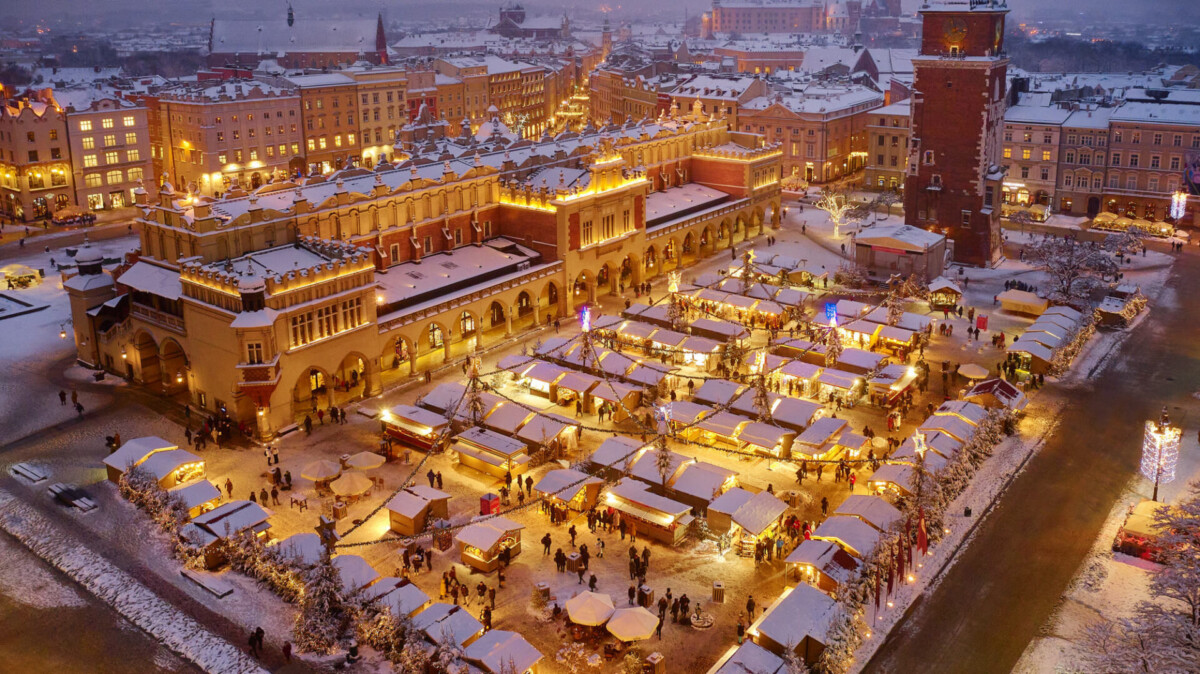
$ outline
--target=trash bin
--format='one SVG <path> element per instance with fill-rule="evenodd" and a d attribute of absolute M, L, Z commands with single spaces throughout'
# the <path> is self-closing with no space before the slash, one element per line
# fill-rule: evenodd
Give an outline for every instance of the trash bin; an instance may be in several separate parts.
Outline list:
<path fill-rule="evenodd" d="M 648 609 L 653 608 L 653 604 L 655 600 L 653 588 L 647 585 L 643 585 L 638 588 L 638 604 Z"/>
<path fill-rule="evenodd" d="M 725 587 L 723 581 L 714 581 L 712 587 L 712 601 L 715 603 L 724 603 Z"/>
<path fill-rule="evenodd" d="M 493 493 L 488 493 L 480 496 L 480 515 L 488 515 L 498 513 L 501 505 L 499 496 Z"/>
<path fill-rule="evenodd" d="M 578 552 L 574 552 L 567 555 L 566 567 L 568 572 L 573 573 L 577 573 L 580 565 L 581 556 Z"/>
<path fill-rule="evenodd" d="M 964 517 L 968 517 L 968 518 L 972 516 L 972 508 L 968 506 L 964 508 Z"/>
<path fill-rule="evenodd" d="M 336 521 L 346 517 L 348 508 L 346 503 L 342 501 L 336 501 L 333 505 L 333 516 Z"/>
<path fill-rule="evenodd" d="M 544 600 L 549 601 L 550 597 L 550 585 L 546 582 L 538 582 L 535 587 L 536 587 L 538 593 Z"/>
<path fill-rule="evenodd" d="M 643 671 L 647 674 L 665 674 L 666 670 L 665 665 L 665 658 L 660 652 L 655 652 L 647 656 L 644 662 L 644 666 Z"/>

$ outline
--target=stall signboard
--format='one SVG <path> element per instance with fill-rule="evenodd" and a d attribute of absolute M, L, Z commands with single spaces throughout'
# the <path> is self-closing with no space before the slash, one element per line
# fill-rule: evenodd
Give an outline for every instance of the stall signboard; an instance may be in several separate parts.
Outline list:
<path fill-rule="evenodd" d="M 986 332 L 988 328 L 988 316 L 983 314 L 978 314 L 976 317 L 976 328 L 982 331 Z"/>
<path fill-rule="evenodd" d="M 828 320 L 835 320 L 837 316 L 836 303 L 825 303 L 825 318 L 828 322 Z"/>

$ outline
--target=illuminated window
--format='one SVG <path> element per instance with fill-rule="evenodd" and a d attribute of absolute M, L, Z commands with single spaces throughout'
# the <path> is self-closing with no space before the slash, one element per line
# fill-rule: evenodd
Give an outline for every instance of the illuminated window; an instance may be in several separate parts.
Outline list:
<path fill-rule="evenodd" d="M 338 134 L 334 136 L 334 146 L 339 148 L 342 147 L 342 135 Z"/>
<path fill-rule="evenodd" d="M 249 157 L 251 161 L 256 161 L 258 158 L 258 154 L 257 149 L 251 149 L 249 152 Z"/>
<path fill-rule="evenodd" d="M 91 120 L 81 120 L 79 123 L 79 127 L 80 131 L 92 131 L 93 128 Z"/>
<path fill-rule="evenodd" d="M 84 155 L 83 162 L 85 167 L 94 167 L 98 166 L 97 155 L 93 154 Z"/>
<path fill-rule="evenodd" d="M 119 153 L 115 151 L 110 151 L 105 153 L 105 160 L 106 164 L 112 164 L 119 163 Z"/>
<path fill-rule="evenodd" d="M 351 133 L 347 134 L 347 144 L 350 145 L 354 145 L 355 143 L 355 135 L 354 133 Z"/>
<path fill-rule="evenodd" d="M 127 174 L 129 182 L 135 182 L 143 178 L 143 169 L 139 167 L 128 169 Z"/>
<path fill-rule="evenodd" d="M 133 132 L 129 132 L 125 134 L 125 144 L 130 145 L 137 143 L 137 134 Z"/>
<path fill-rule="evenodd" d="M 227 155 L 223 153 L 219 154 L 218 155 L 218 163 L 223 165 L 227 163 Z"/>
<path fill-rule="evenodd" d="M 95 144 L 93 137 L 83 137 L 82 140 L 82 148 L 86 150 L 94 149 Z"/>
<path fill-rule="evenodd" d="M 124 116 L 123 119 L 123 125 L 126 127 L 131 127 L 135 125 L 135 118 L 132 116 Z"/>
<path fill-rule="evenodd" d="M 113 118 L 106 118 L 102 120 L 102 128 L 107 129 L 114 128 L 115 124 Z"/>
<path fill-rule="evenodd" d="M 96 172 L 91 174 L 85 174 L 85 185 L 88 187 L 98 187 L 102 186 L 102 176 Z"/>
<path fill-rule="evenodd" d="M 307 140 L 307 148 L 310 152 L 311 151 L 315 150 L 315 140 L 311 138 Z"/>
<path fill-rule="evenodd" d="M 106 180 L 107 184 L 112 185 L 121 183 L 124 179 L 122 170 L 113 170 L 106 173 Z"/>
<path fill-rule="evenodd" d="M 103 142 L 105 147 L 110 147 L 116 144 L 116 134 L 107 134 L 103 136 Z"/>
<path fill-rule="evenodd" d="M 1043 150 L 1042 153 L 1042 160 L 1045 161 L 1049 161 L 1051 158 L 1051 151 L 1049 150 Z"/>
<path fill-rule="evenodd" d="M 1031 158 L 1031 150 L 1028 148 L 1023 148 L 1022 151 L 1022 159 L 1023 159 L 1027 160 Z"/>
<path fill-rule="evenodd" d="M 323 136 L 318 139 L 318 145 L 321 150 L 326 149 L 327 145 L 327 140 L 325 136 Z"/>
<path fill-rule="evenodd" d="M 135 148 L 127 151 L 127 162 L 135 162 L 140 160 L 140 151 Z"/>

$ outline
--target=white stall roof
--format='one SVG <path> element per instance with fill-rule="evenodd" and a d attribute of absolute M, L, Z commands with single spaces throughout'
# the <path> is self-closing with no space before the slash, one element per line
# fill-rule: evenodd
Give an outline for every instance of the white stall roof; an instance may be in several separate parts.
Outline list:
<path fill-rule="evenodd" d="M 622 469 L 626 460 L 647 445 L 633 438 L 625 436 L 612 436 L 604 440 L 601 444 L 589 457 L 589 461 L 597 465 Z"/>
<path fill-rule="evenodd" d="M 835 514 L 820 524 L 812 533 L 813 538 L 834 540 L 844 547 L 847 552 L 861 559 L 872 552 L 878 542 L 881 532 L 857 517 L 849 516 L 839 516 Z"/>
<path fill-rule="evenodd" d="M 751 422 L 743 427 L 738 435 L 738 441 L 769 449 L 784 441 L 787 437 L 796 435 L 794 431 L 763 422 Z"/>
<path fill-rule="evenodd" d="M 145 470 L 157 480 L 161 480 L 184 465 L 195 463 L 204 463 L 202 458 L 186 450 L 176 449 L 156 452 L 144 460 L 139 467 Z"/>
<path fill-rule="evenodd" d="M 858 517 L 880 531 L 885 531 L 901 519 L 903 513 L 879 496 L 872 495 L 852 494 L 835 510 L 835 514 Z"/>
<path fill-rule="evenodd" d="M 696 401 L 716 405 L 726 405 L 747 388 L 745 385 L 722 379 L 707 379 L 695 392 L 694 397 Z"/>
<path fill-rule="evenodd" d="M 813 422 L 803 433 L 796 438 L 794 442 L 814 447 L 822 447 L 831 441 L 847 425 L 845 420 L 828 417 L 823 417 Z"/>
<path fill-rule="evenodd" d="M 778 656 L 750 641 L 746 641 L 715 671 L 708 674 L 777 674 L 784 669 L 784 661 Z"/>
<path fill-rule="evenodd" d="M 439 602 L 433 604 L 413 617 L 413 625 L 435 643 L 451 642 L 461 647 L 481 633 L 483 629 L 482 623 L 472 616 L 469 610 L 459 606 Z"/>
<path fill-rule="evenodd" d="M 712 500 L 715 492 L 731 477 L 738 474 L 734 471 L 728 470 L 715 465 L 703 462 L 693 462 L 685 465 L 682 471 L 671 485 L 675 491 L 708 502 Z"/>
<path fill-rule="evenodd" d="M 116 451 L 106 457 L 102 462 L 106 465 L 121 471 L 125 471 L 141 462 L 149 455 L 155 452 L 167 450 L 175 450 L 179 446 L 156 436 L 148 436 L 128 440 Z"/>
<path fill-rule="evenodd" d="M 449 422 L 444 416 L 426 409 L 405 404 L 398 404 L 386 410 L 396 421 L 407 422 L 402 425 L 427 429 L 431 431 L 445 427 Z"/>
<path fill-rule="evenodd" d="M 961 441 L 965 442 L 973 436 L 976 430 L 975 426 L 959 417 L 955 416 L 936 414 L 927 418 L 919 428 L 919 431 L 931 435 L 937 431 L 943 432 Z"/>
<path fill-rule="evenodd" d="M 565 431 L 569 429 L 574 429 L 578 424 L 570 419 L 552 412 L 544 411 L 535 415 L 526 422 L 517 433 L 517 437 L 528 442 L 537 443 L 552 441 Z"/>
<path fill-rule="evenodd" d="M 600 478 L 594 477 L 573 469 L 556 469 L 548 472 L 534 485 L 534 489 L 545 494 L 552 494 L 562 500 L 569 501 L 591 484 L 598 484 L 604 482 Z"/>
<path fill-rule="evenodd" d="M 962 417 L 976 426 L 980 423 L 987 417 L 987 410 L 983 406 L 963 400 L 951 400 L 945 402 L 936 409 L 934 415 L 952 415 Z"/>
<path fill-rule="evenodd" d="M 495 516 L 472 524 L 460 530 L 456 536 L 456 540 L 477 548 L 481 550 L 488 550 L 498 542 L 510 531 L 522 530 L 525 526 L 502 516 Z"/>
<path fill-rule="evenodd" d="M 423 591 L 407 579 L 392 577 L 383 577 L 362 592 L 366 600 L 375 599 L 379 604 L 388 608 L 394 617 L 406 616 L 411 615 L 430 601 L 430 597 Z"/>
<path fill-rule="evenodd" d="M 324 546 L 318 534 L 310 532 L 301 532 L 280 541 L 272 547 L 285 557 L 303 566 L 313 566 L 319 562 L 323 554 Z"/>
<path fill-rule="evenodd" d="M 894 463 L 883 465 L 868 478 L 868 482 L 878 482 L 892 484 L 906 491 L 910 492 L 914 487 L 914 482 L 916 473 L 912 466 Z"/>
<path fill-rule="evenodd" d="M 500 630 L 491 630 L 466 647 L 464 654 L 467 659 L 482 664 L 491 674 L 499 674 L 507 671 L 524 672 L 536 665 L 542 658 L 542 654 L 522 636 L 515 632 Z"/>
<path fill-rule="evenodd" d="M 753 535 L 761 534 L 773 523 L 778 520 L 788 508 L 787 504 L 769 492 L 763 491 L 756 494 L 733 513 L 732 519 L 747 532 Z"/>
<path fill-rule="evenodd" d="M 750 421 L 744 417 L 728 412 L 718 412 L 704 418 L 698 422 L 697 427 L 715 434 L 731 438 L 736 436 L 739 428 Z"/>
<path fill-rule="evenodd" d="M 856 559 L 844 551 L 839 545 L 832 541 L 816 539 L 809 539 L 801 542 L 786 559 L 786 563 L 806 564 L 816 568 L 840 584 L 850 579 L 852 572 L 858 568 L 859 564 Z"/>
<path fill-rule="evenodd" d="M 361 556 L 353 554 L 342 554 L 333 557 L 332 562 L 339 572 L 343 590 L 347 593 L 356 591 L 369 585 L 379 578 L 380 574 Z"/>
<path fill-rule="evenodd" d="M 754 494 L 747 490 L 740 487 L 735 487 L 730 489 L 709 504 L 708 510 L 726 514 L 731 516 L 743 505 L 753 498 Z"/>
<path fill-rule="evenodd" d="M 179 498 L 186 509 L 190 509 L 220 498 L 221 490 L 207 480 L 198 480 L 167 490 L 170 496 Z"/>
<path fill-rule="evenodd" d="M 510 437 L 478 427 L 473 427 L 456 436 L 455 440 L 461 442 L 465 441 L 478 446 L 489 449 L 499 454 L 510 457 L 528 450 L 525 443 Z"/>
<path fill-rule="evenodd" d="M 399 492 L 386 503 L 386 509 L 408 518 L 414 519 L 420 516 L 422 512 L 426 510 L 430 501 L 406 490 Z"/>
<path fill-rule="evenodd" d="M 689 401 L 678 400 L 666 403 L 663 407 L 666 417 L 670 422 L 682 424 L 691 424 L 704 415 L 714 412 L 710 407 Z"/>
<path fill-rule="evenodd" d="M 776 420 L 802 427 L 807 427 L 819 412 L 824 409 L 822 405 L 814 402 L 797 398 L 782 396 L 777 400 L 772 410 L 772 416 Z"/>

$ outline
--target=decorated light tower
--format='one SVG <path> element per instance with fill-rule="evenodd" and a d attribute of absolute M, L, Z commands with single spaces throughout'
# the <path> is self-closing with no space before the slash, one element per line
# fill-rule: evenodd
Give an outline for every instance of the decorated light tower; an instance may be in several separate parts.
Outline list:
<path fill-rule="evenodd" d="M 677 269 L 668 273 L 668 317 L 674 330 L 680 330 L 684 328 L 686 317 L 683 302 L 678 296 L 681 274 Z"/>
<path fill-rule="evenodd" d="M 1175 471 L 1179 453 L 1181 429 L 1170 424 L 1165 406 L 1159 420 L 1145 422 L 1141 471 L 1144 476 L 1154 482 L 1154 488 L 1152 500 L 1157 501 L 1159 485 L 1171 482 L 1175 479 Z"/>

